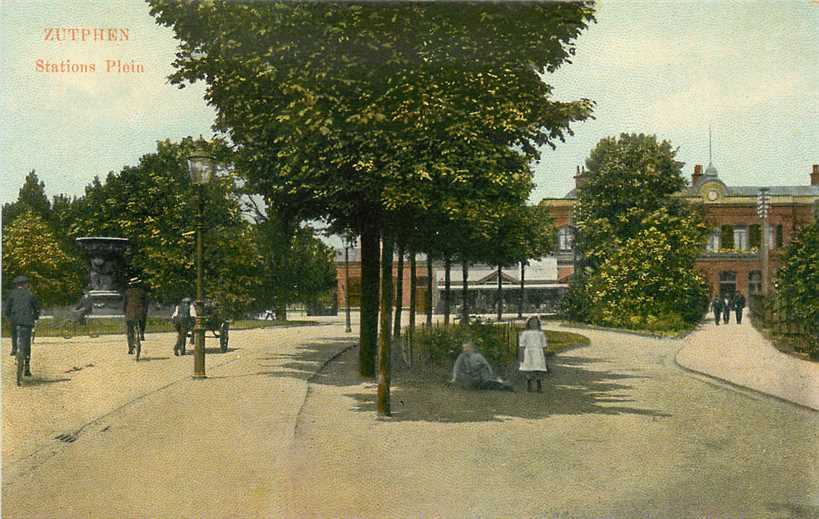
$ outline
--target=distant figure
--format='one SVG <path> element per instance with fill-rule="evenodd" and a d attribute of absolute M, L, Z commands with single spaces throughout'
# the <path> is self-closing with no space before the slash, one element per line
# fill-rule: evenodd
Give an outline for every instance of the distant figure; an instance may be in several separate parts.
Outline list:
<path fill-rule="evenodd" d="M 86 326 L 86 316 L 93 312 L 93 306 L 89 295 L 89 291 L 85 290 L 79 302 L 73 309 L 77 317 L 78 323 L 82 326 Z"/>
<path fill-rule="evenodd" d="M 467 339 L 462 346 L 463 351 L 456 360 L 453 369 L 452 378 L 450 383 L 454 383 L 468 389 L 496 390 L 507 391 L 514 391 L 511 385 L 502 381 L 494 376 L 493 371 L 487 360 L 479 353 L 475 351 L 473 342 Z"/>
<path fill-rule="evenodd" d="M 526 329 L 520 334 L 519 345 L 521 361 L 519 369 L 526 375 L 527 387 L 527 392 L 532 392 L 532 383 L 536 382 L 538 392 L 542 392 L 542 379 L 548 371 L 548 367 L 546 363 L 544 349 L 547 345 L 547 341 L 545 335 L 541 330 L 541 326 L 539 318 L 535 316 L 528 319 Z"/>
<path fill-rule="evenodd" d="M 124 310 L 127 328 L 127 334 L 128 354 L 133 354 L 135 347 L 135 340 L 140 332 L 139 322 L 144 313 L 145 301 L 145 295 L 139 278 L 135 277 L 129 280 L 129 286 L 125 293 L 124 304 Z"/>
<path fill-rule="evenodd" d="M 736 313 L 736 320 L 737 324 L 741 324 L 742 320 L 743 311 L 746 304 L 745 298 L 741 292 L 737 292 L 734 297 L 733 304 L 733 308 Z"/>
<path fill-rule="evenodd" d="M 196 315 L 195 307 L 193 306 L 191 298 L 186 297 L 177 305 L 172 316 L 172 320 L 177 332 L 177 340 L 174 349 L 174 356 L 186 355 L 185 344 L 188 332 L 192 329 L 194 318 Z"/>
<path fill-rule="evenodd" d="M 714 314 L 715 318 L 715 324 L 719 327 L 722 312 L 723 310 L 723 299 L 718 295 L 713 298 L 712 304 L 712 310 Z"/>
<path fill-rule="evenodd" d="M 728 325 L 731 312 L 732 305 L 732 301 L 731 296 L 726 294 L 725 298 L 723 302 L 723 310 L 722 308 L 723 323 Z"/>
<path fill-rule="evenodd" d="M 13 281 L 15 288 L 8 296 L 5 302 L 4 314 L 8 320 L 14 324 L 16 333 L 14 353 L 18 355 L 18 362 L 24 362 L 24 376 L 32 376 L 30 369 L 32 329 L 40 315 L 39 302 L 30 290 L 28 277 L 24 276 L 18 276 Z"/>

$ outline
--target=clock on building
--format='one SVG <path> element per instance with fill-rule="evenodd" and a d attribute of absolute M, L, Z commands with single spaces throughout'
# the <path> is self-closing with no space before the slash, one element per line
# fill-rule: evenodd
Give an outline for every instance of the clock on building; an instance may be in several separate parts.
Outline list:
<path fill-rule="evenodd" d="M 715 190 L 710 190 L 707 192 L 707 196 L 708 200 L 713 201 L 717 200 L 719 193 Z"/>

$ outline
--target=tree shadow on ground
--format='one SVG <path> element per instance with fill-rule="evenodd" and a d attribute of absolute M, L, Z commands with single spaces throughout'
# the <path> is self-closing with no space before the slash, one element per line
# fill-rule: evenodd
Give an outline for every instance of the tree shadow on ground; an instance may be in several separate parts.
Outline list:
<path fill-rule="evenodd" d="M 553 358 L 550 364 L 552 372 L 544 381 L 543 393 L 525 392 L 525 383 L 519 377 L 514 379 L 517 392 L 473 391 L 447 386 L 448 369 L 424 367 L 420 369 L 399 371 L 393 374 L 391 393 L 392 421 L 474 422 L 491 421 L 505 421 L 511 418 L 538 419 L 559 415 L 599 414 L 604 415 L 638 415 L 666 419 L 670 414 L 662 411 L 636 407 L 631 395 L 633 387 L 625 381 L 650 378 L 646 376 L 599 369 L 607 361 L 567 355 Z M 375 413 L 375 393 L 372 381 L 364 387 L 357 371 L 357 349 L 343 354 L 310 382 L 346 387 L 356 390 L 344 394 L 355 401 L 353 411 Z"/>
<path fill-rule="evenodd" d="M 35 376 L 24 380 L 22 386 L 34 386 L 71 381 L 72 379 L 67 377 L 50 379 L 48 378 L 40 378 Z"/>
<path fill-rule="evenodd" d="M 297 378 L 303 380 L 309 380 L 319 376 L 317 372 L 333 355 L 349 346 L 355 341 L 351 338 L 332 338 L 304 344 L 298 347 L 294 353 L 273 354 L 258 358 L 260 368 L 267 368 L 256 374 L 276 377 Z"/>

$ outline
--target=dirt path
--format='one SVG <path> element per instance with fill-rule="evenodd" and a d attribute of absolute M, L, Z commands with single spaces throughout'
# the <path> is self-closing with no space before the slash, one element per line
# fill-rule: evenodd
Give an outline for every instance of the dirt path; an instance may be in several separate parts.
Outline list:
<path fill-rule="evenodd" d="M 311 387 L 296 438 L 280 470 L 277 517 L 446 518 L 473 517 L 817 517 L 819 513 L 819 474 L 815 466 L 817 414 L 764 398 L 757 398 L 702 382 L 674 367 L 673 356 L 680 343 L 604 332 L 581 331 L 592 338 L 593 346 L 560 354 L 545 394 L 468 392 L 450 389 L 422 375 L 396 375 L 393 393 L 394 419 L 374 421 L 374 386 L 358 381 L 354 351 L 329 366 Z"/>

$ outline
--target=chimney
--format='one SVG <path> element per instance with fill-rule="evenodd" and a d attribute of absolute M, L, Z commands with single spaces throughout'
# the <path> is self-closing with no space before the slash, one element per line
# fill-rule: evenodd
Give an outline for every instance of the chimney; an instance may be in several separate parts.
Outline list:
<path fill-rule="evenodd" d="M 700 179 L 702 176 L 702 165 L 700 164 L 696 164 L 694 168 L 694 172 L 692 175 L 692 186 L 696 184 Z"/>
<path fill-rule="evenodd" d="M 819 164 L 815 164 L 812 166 L 811 179 L 811 185 L 819 185 Z"/>
<path fill-rule="evenodd" d="M 575 181 L 576 183 L 576 189 L 581 189 L 586 182 L 585 166 L 581 172 L 581 168 L 578 164 L 576 171 Z"/>

